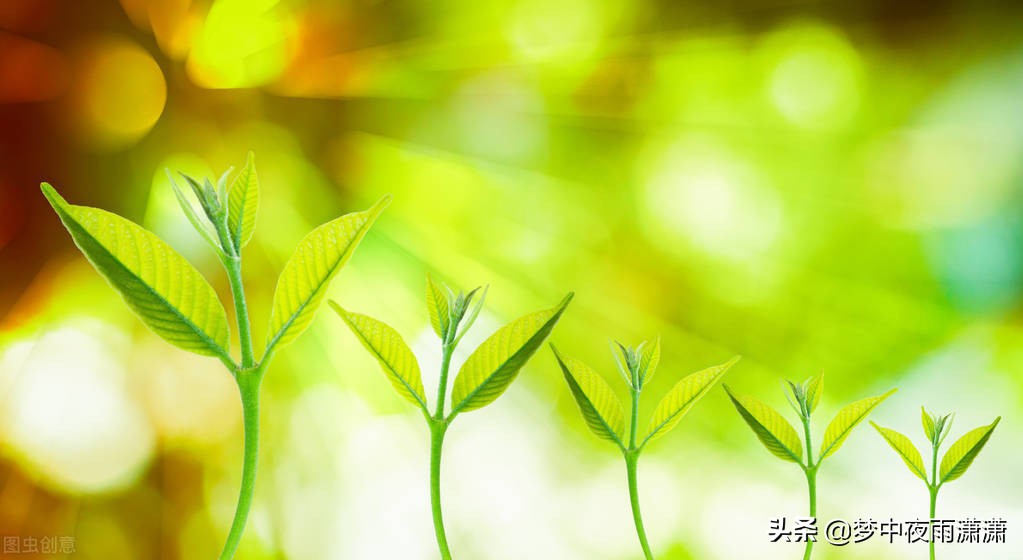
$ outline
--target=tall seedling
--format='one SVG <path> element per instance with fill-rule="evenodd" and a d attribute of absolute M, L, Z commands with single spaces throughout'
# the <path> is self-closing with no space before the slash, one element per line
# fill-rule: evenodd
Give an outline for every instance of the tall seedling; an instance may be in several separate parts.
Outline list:
<path fill-rule="evenodd" d="M 872 422 L 872 425 L 899 456 L 914 475 L 924 481 L 927 486 L 930 497 L 930 519 L 935 520 L 937 495 L 941 487 L 946 483 L 956 480 L 964 474 L 990 438 L 1001 417 L 997 417 L 992 424 L 974 429 L 963 436 L 952 445 L 943 457 L 939 470 L 938 457 L 939 449 L 950 430 L 954 414 L 939 416 L 931 414 L 921 407 L 923 430 L 931 445 L 931 473 L 929 481 L 921 454 L 908 437 L 894 430 L 882 427 Z M 929 542 L 930 560 L 935 560 L 935 543 L 933 525 Z"/>
<path fill-rule="evenodd" d="M 626 436 L 625 412 L 613 390 L 603 377 L 581 361 L 563 355 L 551 344 L 552 348 L 571 392 L 589 429 L 600 438 L 615 444 L 623 454 L 626 465 L 631 505 L 638 538 L 646 559 L 652 560 L 653 556 L 646 535 L 641 513 L 638 493 L 637 470 L 639 456 L 648 443 L 672 430 L 699 399 L 703 397 L 740 357 L 735 357 L 723 364 L 711 367 L 683 378 L 661 400 L 653 414 L 645 435 L 638 439 L 638 414 L 640 394 L 655 372 L 660 360 L 660 339 L 645 342 L 634 348 L 628 348 L 619 343 L 613 349 L 619 370 L 630 390 L 631 398 L 631 418 Z"/>
<path fill-rule="evenodd" d="M 221 176 L 216 187 L 208 180 L 201 182 L 183 175 L 203 210 L 201 216 L 171 177 L 171 183 L 185 216 L 218 256 L 227 273 L 233 298 L 240 345 L 240 362 L 231 357 L 228 318 L 223 305 L 207 280 L 183 257 L 155 235 L 129 220 L 100 209 L 69 204 L 46 182 L 41 190 L 83 254 L 151 330 L 178 348 L 219 359 L 233 376 L 240 391 L 244 429 L 244 458 L 241 487 L 232 525 L 219 558 L 225 560 L 233 558 L 243 532 L 254 493 L 258 452 L 260 384 L 275 352 L 295 339 L 308 328 L 324 298 L 329 282 L 342 268 L 390 199 L 386 196 L 368 210 L 342 216 L 315 229 L 303 238 L 281 273 L 275 291 L 266 345 L 260 358 L 256 358 L 242 277 L 242 250 L 252 237 L 259 200 L 259 184 L 251 152 L 243 169 L 228 185 L 230 170 Z"/>
<path fill-rule="evenodd" d="M 792 396 L 786 394 L 788 401 L 801 420 L 805 441 L 801 441 L 794 427 L 777 411 L 753 397 L 737 395 L 726 385 L 725 389 L 739 413 L 765 447 L 778 458 L 798 464 L 806 477 L 809 495 L 809 517 L 816 518 L 816 482 L 818 472 L 823 461 L 838 451 L 855 427 L 866 418 L 873 409 L 897 390 L 893 389 L 881 395 L 859 400 L 841 409 L 827 427 L 817 460 L 814 460 L 811 433 L 811 416 L 819 403 L 823 389 L 823 374 L 807 379 L 802 385 L 787 381 Z M 814 541 L 813 537 L 807 537 L 803 559 L 807 560 L 811 557 Z"/>
<path fill-rule="evenodd" d="M 442 446 L 447 429 L 459 414 L 482 408 L 499 398 L 514 380 L 520 370 L 546 340 L 572 298 L 571 292 L 556 307 L 526 315 L 499 329 L 473 351 L 460 368 L 452 388 L 450 412 L 445 406 L 450 362 L 457 345 L 476 319 L 485 300 L 486 290 L 475 289 L 467 293 L 455 293 L 444 285 L 435 283 L 428 276 L 426 286 L 426 301 L 431 324 L 441 343 L 442 358 L 435 408 L 430 412 L 417 359 L 399 334 L 391 327 L 367 316 L 345 310 L 333 300 L 330 304 L 363 345 L 378 362 L 391 383 L 400 395 L 421 411 L 429 427 L 431 439 L 430 482 L 431 504 L 436 537 L 440 553 L 444 560 L 450 560 L 451 556 L 443 521 L 440 492 L 440 473 Z"/>

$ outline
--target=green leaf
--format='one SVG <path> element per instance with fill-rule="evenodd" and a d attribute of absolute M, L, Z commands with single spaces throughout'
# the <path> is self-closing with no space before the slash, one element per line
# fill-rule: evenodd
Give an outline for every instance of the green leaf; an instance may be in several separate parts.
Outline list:
<path fill-rule="evenodd" d="M 556 307 L 524 316 L 501 328 L 479 346 L 466 360 L 460 369 L 452 389 L 452 415 L 482 408 L 497 399 L 509 386 L 519 371 L 538 349 L 557 323 L 573 296 L 570 292 Z"/>
<path fill-rule="evenodd" d="M 926 483 L 927 482 L 927 472 L 921 454 L 908 437 L 894 430 L 882 427 L 871 421 L 870 423 L 888 443 L 892 449 L 896 451 L 910 470 L 917 476 Z"/>
<path fill-rule="evenodd" d="M 203 355 L 216 356 L 228 362 L 229 330 L 227 316 L 223 306 L 213 289 L 205 279 L 188 261 L 155 235 L 134 223 L 112 213 L 94 208 L 68 204 L 48 183 L 42 183 L 42 191 L 82 252 L 93 265 L 120 294 L 128 305 L 150 329 L 173 345 Z"/>
<path fill-rule="evenodd" d="M 809 412 L 811 413 L 815 410 L 819 403 L 823 392 L 824 382 L 824 374 L 823 372 L 818 375 L 811 378 L 806 385 L 805 396 L 807 403 Z"/>
<path fill-rule="evenodd" d="M 253 235 L 260 195 L 258 178 L 254 163 L 254 154 L 250 151 L 247 156 L 246 164 L 231 184 L 228 193 L 228 228 L 236 254 L 240 254 L 241 249 L 247 245 Z"/>
<path fill-rule="evenodd" d="M 326 293 L 330 281 L 348 260 L 378 216 L 389 203 L 391 197 L 385 196 L 368 210 L 345 215 L 316 228 L 301 240 L 295 252 L 281 272 L 275 291 L 268 334 L 267 353 L 294 340 L 309 326 Z"/>
<path fill-rule="evenodd" d="M 561 355 L 552 343 L 552 349 L 563 372 L 565 379 L 589 429 L 600 438 L 616 443 L 619 447 L 625 449 L 622 440 L 626 426 L 624 409 L 610 386 L 602 376 L 581 361 Z"/>
<path fill-rule="evenodd" d="M 854 428 L 877 406 L 898 389 L 892 389 L 882 395 L 871 397 L 854 402 L 841 409 L 825 430 L 824 437 L 818 462 L 837 452 Z"/>
<path fill-rule="evenodd" d="M 449 295 L 447 290 L 434 283 L 430 275 L 427 275 L 426 290 L 426 299 L 428 312 L 431 324 L 435 332 L 442 340 L 446 340 L 450 322 Z"/>
<path fill-rule="evenodd" d="M 999 416 L 992 424 L 974 429 L 963 436 L 952 445 L 943 457 L 940 468 L 940 482 L 943 484 L 957 479 L 963 475 L 983 448 L 991 436 L 995 428 L 1000 421 Z"/>
<path fill-rule="evenodd" d="M 924 431 L 929 441 L 933 442 L 936 441 L 936 426 L 933 418 L 922 405 L 921 409 L 922 415 L 922 423 Z"/>
<path fill-rule="evenodd" d="M 727 385 L 722 385 L 742 417 L 769 451 L 780 459 L 802 464 L 802 443 L 797 433 L 790 423 L 776 411 L 764 403 L 752 397 L 733 394 Z"/>
<path fill-rule="evenodd" d="M 428 411 L 419 365 L 413 353 L 400 335 L 391 326 L 367 316 L 347 311 L 334 301 L 328 301 L 330 305 L 350 328 L 367 350 L 376 358 L 384 372 L 397 392 L 408 401 L 419 406 L 424 412 Z"/>
<path fill-rule="evenodd" d="M 639 355 L 639 360 L 638 369 L 640 386 L 645 385 L 653 376 L 659 364 L 661 353 L 660 337 L 658 337 L 651 343 L 645 343 L 638 349 Z"/>
<path fill-rule="evenodd" d="M 652 416 L 647 435 L 641 446 L 645 446 L 647 442 L 662 436 L 674 428 L 695 403 L 707 393 L 714 385 L 741 357 L 737 356 L 722 364 L 711 367 L 685 377 L 676 384 L 662 399 L 656 408 Z"/>
<path fill-rule="evenodd" d="M 193 227 L 211 246 L 218 254 L 223 255 L 223 251 L 219 243 L 198 215 L 182 190 L 178 186 L 169 170 L 165 171 L 179 205 L 186 217 Z"/>

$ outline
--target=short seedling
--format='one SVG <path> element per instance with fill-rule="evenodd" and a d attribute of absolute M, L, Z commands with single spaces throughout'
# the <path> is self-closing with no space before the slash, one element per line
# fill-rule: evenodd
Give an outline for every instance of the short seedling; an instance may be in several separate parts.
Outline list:
<path fill-rule="evenodd" d="M 977 428 L 967 433 L 954 443 L 944 456 L 939 467 L 937 461 L 939 449 L 950 430 L 954 414 L 939 416 L 930 414 L 922 407 L 922 419 L 923 429 L 931 445 L 932 456 L 931 475 L 929 480 L 921 454 L 908 437 L 894 430 L 882 427 L 872 422 L 873 426 L 901 458 L 913 474 L 925 482 L 929 491 L 930 499 L 930 519 L 934 520 L 936 513 L 936 502 L 939 489 L 946 483 L 957 479 L 963 475 L 986 444 L 1000 420 L 999 416 L 992 424 Z M 930 559 L 935 560 L 935 542 L 932 523 L 932 534 L 929 540 Z"/>
<path fill-rule="evenodd" d="M 571 292 L 554 308 L 526 315 L 499 329 L 475 349 L 462 365 L 454 382 L 451 395 L 452 405 L 449 413 L 445 408 L 450 361 L 459 342 L 475 321 L 485 300 L 486 289 L 457 294 L 442 284 L 438 285 L 428 277 L 426 285 L 427 308 L 432 328 L 441 340 L 442 359 L 435 409 L 430 412 L 425 394 L 418 361 L 401 336 L 391 327 L 370 317 L 345 310 L 333 300 L 330 304 L 379 364 L 397 392 L 421 411 L 429 427 L 431 436 L 430 482 L 432 512 L 437 542 L 442 559 L 450 560 L 451 556 L 443 522 L 440 493 L 440 471 L 442 446 L 447 429 L 458 414 L 482 408 L 499 398 L 514 380 L 521 369 L 548 337 L 572 298 Z"/>
<path fill-rule="evenodd" d="M 780 459 L 798 464 L 803 471 L 807 480 L 809 496 L 809 518 L 816 518 L 816 480 L 821 463 L 840 449 L 854 428 L 877 406 L 897 390 L 893 389 L 881 395 L 860 400 L 848 405 L 840 410 L 825 430 L 824 437 L 816 463 L 813 456 L 811 432 L 811 416 L 819 403 L 823 390 L 823 374 L 807 379 L 802 385 L 787 381 L 791 396 L 786 393 L 788 401 L 801 420 L 805 439 L 805 463 L 803 455 L 804 446 L 794 427 L 777 411 L 753 397 L 737 395 L 726 385 L 725 389 L 739 413 L 769 451 Z M 803 558 L 807 560 L 811 557 L 814 539 L 808 536 Z"/>
<path fill-rule="evenodd" d="M 653 414 L 646 434 L 640 442 L 637 438 L 639 399 L 644 386 L 652 377 L 660 361 L 660 340 L 656 339 L 652 342 L 644 342 L 634 348 L 628 348 L 617 342 L 612 349 L 620 373 L 629 387 L 631 395 L 631 419 L 627 438 L 623 406 L 606 380 L 599 374 L 581 361 L 563 355 L 551 345 L 572 394 L 589 429 L 596 435 L 617 445 L 625 458 L 632 510 L 637 533 L 645 558 L 651 560 L 653 556 L 646 536 L 640 509 L 637 478 L 637 467 L 640 454 L 648 443 L 672 430 L 699 399 L 703 397 L 740 357 L 735 357 L 723 364 L 711 367 L 685 377 L 674 386 L 659 403 Z"/>
<path fill-rule="evenodd" d="M 332 278 L 343 267 L 389 200 L 386 196 L 367 211 L 344 215 L 315 229 L 302 239 L 281 273 L 275 291 L 266 345 L 261 358 L 256 359 L 242 277 L 242 249 L 252 237 L 259 200 L 259 185 L 251 152 L 243 169 L 228 186 L 229 170 L 220 177 L 217 186 L 182 175 L 201 204 L 203 219 L 171 178 L 176 196 L 188 220 L 214 250 L 226 270 L 233 298 L 241 351 L 241 362 L 235 362 L 230 353 L 229 317 L 209 282 L 183 257 L 154 234 L 127 219 L 101 209 L 68 204 L 48 183 L 42 183 L 42 191 L 82 252 L 102 276 L 115 288 L 144 324 L 171 344 L 198 354 L 218 358 L 234 377 L 240 392 L 244 427 L 244 458 L 241 487 L 232 525 L 219 559 L 225 560 L 233 558 L 242 536 L 254 493 L 258 452 L 259 392 L 261 382 L 275 352 L 295 339 L 309 327 Z"/>

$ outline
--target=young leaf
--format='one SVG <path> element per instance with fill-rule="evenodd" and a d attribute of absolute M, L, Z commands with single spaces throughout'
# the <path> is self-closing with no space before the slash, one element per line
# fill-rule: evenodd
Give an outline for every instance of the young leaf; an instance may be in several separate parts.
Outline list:
<path fill-rule="evenodd" d="M 694 404 L 707 393 L 720 378 L 739 360 L 739 355 L 722 364 L 711 367 L 690 375 L 682 379 L 665 395 L 656 408 L 652 416 L 647 435 L 640 446 L 645 446 L 647 442 L 662 436 L 674 428 Z"/>
<path fill-rule="evenodd" d="M 152 233 L 130 221 L 104 210 L 68 204 L 48 183 L 42 183 L 42 191 L 82 252 L 93 265 L 122 296 L 128 305 L 151 330 L 175 346 L 203 355 L 215 356 L 228 361 L 229 331 L 227 316 L 223 306 L 213 289 L 201 274 L 183 257 Z"/>
<path fill-rule="evenodd" d="M 230 235 L 236 254 L 240 254 L 241 249 L 248 244 L 253 234 L 260 195 L 258 178 L 254 164 L 254 154 L 250 151 L 247 156 L 246 164 L 231 184 L 228 193 L 228 227 Z"/>
<path fill-rule="evenodd" d="M 453 346 L 457 346 L 463 337 L 474 324 L 485 302 L 489 287 L 489 284 L 483 287 L 482 292 L 471 311 L 468 313 L 468 318 L 463 320 L 462 324 L 452 343 Z"/>
<path fill-rule="evenodd" d="M 626 427 L 624 409 L 608 383 L 602 376 L 581 361 L 561 355 L 553 344 L 549 345 L 554 353 L 572 394 L 590 430 L 599 437 L 617 444 L 621 448 L 625 448 L 622 439 Z"/>
<path fill-rule="evenodd" d="M 424 412 L 428 412 L 419 365 L 414 355 L 403 339 L 392 327 L 367 316 L 347 311 L 333 301 L 327 302 L 351 329 L 366 349 L 376 358 L 384 372 L 397 392 L 408 401 L 419 406 Z"/>
<path fill-rule="evenodd" d="M 802 446 L 800 438 L 794 428 L 779 413 L 769 406 L 752 397 L 734 395 L 727 385 L 723 385 L 726 392 L 742 417 L 769 451 L 780 459 L 802 464 Z"/>
<path fill-rule="evenodd" d="M 431 324 L 435 332 L 442 340 L 446 340 L 450 322 L 450 312 L 447 291 L 434 283 L 430 275 L 427 275 L 426 290 L 426 299 L 428 312 Z"/>
<path fill-rule="evenodd" d="M 842 445 L 856 425 L 866 418 L 873 409 L 898 389 L 892 389 L 882 395 L 871 397 L 854 402 L 841 409 L 828 426 L 825 431 L 818 462 L 834 454 Z"/>
<path fill-rule="evenodd" d="M 957 479 L 963 475 L 983 448 L 991 436 L 995 428 L 1000 421 L 999 416 L 992 424 L 974 429 L 963 436 L 952 445 L 943 457 L 940 468 L 940 483 L 950 482 Z"/>
<path fill-rule="evenodd" d="M 294 340 L 309 326 L 326 293 L 330 281 L 348 260 L 373 223 L 390 201 L 390 196 L 385 196 L 368 210 L 345 215 L 316 228 L 301 240 L 296 250 L 281 272 L 275 291 L 268 334 L 267 353 Z"/>
<path fill-rule="evenodd" d="M 219 255 L 224 255 L 219 243 L 214 237 L 197 213 L 183 192 L 174 180 L 169 170 L 166 170 L 167 176 L 179 205 L 186 217 L 193 227 Z"/>
<path fill-rule="evenodd" d="M 557 323 L 574 294 L 570 293 L 556 307 L 524 316 L 501 328 L 479 346 L 466 360 L 460 369 L 452 389 L 452 415 L 482 408 L 497 399 L 508 387 L 519 371 L 538 349 Z"/>
<path fill-rule="evenodd" d="M 806 385 L 805 396 L 808 406 L 809 413 L 811 413 L 815 410 L 819 403 L 823 392 L 824 382 L 824 376 L 823 372 L 808 381 Z"/>
<path fill-rule="evenodd" d="M 932 442 L 936 442 L 936 428 L 934 418 L 928 413 L 924 407 L 921 407 L 923 428 L 928 440 Z"/>
<path fill-rule="evenodd" d="M 639 350 L 639 361 L 638 368 L 640 386 L 645 385 L 653 376 L 658 366 L 660 358 L 661 350 L 660 338 L 658 337 L 652 342 L 643 344 Z"/>
<path fill-rule="evenodd" d="M 899 455 L 910 470 L 924 482 L 928 482 L 926 468 L 925 468 L 921 454 L 908 437 L 894 430 L 882 427 L 871 421 L 870 423 Z"/>

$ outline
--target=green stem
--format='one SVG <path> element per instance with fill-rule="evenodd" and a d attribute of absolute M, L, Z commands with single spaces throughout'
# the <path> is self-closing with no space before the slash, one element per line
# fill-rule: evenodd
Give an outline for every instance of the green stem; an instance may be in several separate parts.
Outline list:
<path fill-rule="evenodd" d="M 244 432 L 244 454 L 241 486 L 233 522 L 223 549 L 219 557 L 220 560 L 229 560 L 233 558 L 241 539 L 253 500 L 257 470 L 259 427 L 259 392 L 263 373 L 261 368 L 254 370 L 240 370 L 236 376 L 240 392 L 243 412 Z"/>
<path fill-rule="evenodd" d="M 929 540 L 929 548 L 930 560 L 935 560 L 934 520 L 936 515 L 936 503 L 938 491 L 940 487 L 937 482 L 937 460 L 939 443 L 938 445 L 935 441 L 932 445 L 932 481 L 929 485 L 930 503 L 930 507 L 929 511 L 931 523 L 931 537 Z"/>
<path fill-rule="evenodd" d="M 626 460 L 628 480 L 631 504 L 633 515 L 638 537 L 645 556 L 646 560 L 653 560 L 653 556 L 648 542 L 641 514 L 638 490 L 637 471 L 638 459 L 639 455 L 636 451 L 626 452 Z"/>
<path fill-rule="evenodd" d="M 637 473 L 638 461 L 641 449 L 636 447 L 639 403 L 641 388 L 633 384 L 631 388 L 631 414 L 629 447 L 624 452 L 626 462 L 631 506 L 637 533 L 646 560 L 653 560 L 653 556 L 648 542 L 642 518 L 639 499 Z"/>
<path fill-rule="evenodd" d="M 816 468 L 808 468 L 806 471 L 809 493 L 809 515 L 812 519 L 816 517 Z M 803 560 L 809 560 L 811 556 L 814 543 L 814 541 L 808 536 L 804 553 Z"/>
<path fill-rule="evenodd" d="M 431 422 L 431 453 L 430 470 L 431 500 L 432 514 L 437 542 L 442 560 L 451 560 L 451 556 L 444 526 L 440 492 L 440 473 L 442 450 L 442 446 L 447 427 L 447 423 L 443 421 Z"/>
<path fill-rule="evenodd" d="M 226 225 L 223 221 L 216 229 L 222 245 L 225 251 L 222 261 L 227 273 L 232 293 L 238 327 L 242 358 L 242 368 L 252 368 L 255 364 L 255 359 L 246 297 L 242 278 L 241 263 L 241 256 L 235 253 Z M 267 361 L 265 356 L 263 361 Z"/>
<path fill-rule="evenodd" d="M 816 518 L 816 504 L 817 500 L 816 491 L 816 478 L 818 465 L 814 464 L 812 440 L 809 415 L 808 414 L 803 417 L 803 422 L 807 460 L 805 471 L 808 486 L 809 502 L 809 518 Z M 803 560 L 810 560 L 813 547 L 815 541 L 808 536 L 804 553 Z"/>
<path fill-rule="evenodd" d="M 443 345 L 442 361 L 438 388 L 437 403 L 434 415 L 428 419 L 431 435 L 430 484 L 432 514 L 437 542 L 442 560 L 451 560 L 451 556 L 444 527 L 440 491 L 440 472 L 443 440 L 448 426 L 453 418 L 454 414 L 449 418 L 444 419 L 448 376 L 451 358 L 454 350 L 454 345 L 446 340 Z"/>

